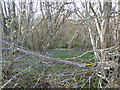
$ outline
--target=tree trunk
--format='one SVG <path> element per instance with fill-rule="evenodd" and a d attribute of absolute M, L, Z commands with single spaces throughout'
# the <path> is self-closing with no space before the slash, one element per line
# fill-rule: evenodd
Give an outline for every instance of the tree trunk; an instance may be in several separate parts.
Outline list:
<path fill-rule="evenodd" d="M 97 49 L 97 48 L 95 44 L 95 42 L 93 34 L 91 28 L 89 27 L 90 23 L 90 21 L 87 21 L 87 25 L 89 25 L 87 27 L 89 32 L 91 43 L 94 51 L 95 50 Z M 90 2 L 86 2 L 86 15 L 84 16 L 89 17 L 90 10 L 91 6 L 90 8 L 91 3 Z M 94 54 L 96 58 L 97 61 L 99 58 L 99 56 L 97 52 L 94 52 Z"/>
<path fill-rule="evenodd" d="M 116 46 L 118 46 L 117 52 L 119 55 L 120 51 L 120 24 L 118 24 L 118 28 L 117 33 L 117 39 Z M 120 56 L 118 56 L 118 66 L 119 64 L 118 69 L 118 85 L 120 89 Z M 120 22 L 120 0 L 118 3 L 118 23 Z"/>
<path fill-rule="evenodd" d="M 104 1 L 103 11 L 102 18 L 103 16 L 103 20 L 101 24 L 101 30 L 99 34 L 100 34 L 101 50 L 102 49 L 108 48 L 107 47 L 107 42 L 108 40 L 107 39 L 108 35 L 107 34 L 109 31 L 109 26 L 110 16 L 111 12 L 112 2 L 108 2 Z M 103 58 L 104 60 L 105 58 L 105 52 L 103 51 L 101 51 L 101 55 Z"/>
<path fill-rule="evenodd" d="M 91 4 L 90 2 L 90 8 L 92 11 L 94 15 L 95 16 L 96 16 L 95 20 L 96 24 L 96 26 L 100 39 L 101 49 L 103 49 L 107 48 L 107 34 L 109 31 L 109 22 L 111 13 L 112 3 L 113 2 L 108 2 L 104 1 L 103 6 L 102 18 L 103 18 L 102 22 L 100 23 L 97 17 L 98 17 Z M 101 56 L 104 60 L 105 58 L 105 51 L 103 51 L 105 50 L 101 51 Z"/>
<path fill-rule="evenodd" d="M 0 49 L 0 86 L 2 86 L 2 61 L 1 63 L 2 59 L 2 50 Z M 0 4 L 0 39 L 2 39 L 2 30 L 3 32 L 2 28 L 3 30 L 2 25 L 2 16 L 1 5 L 1 1 Z M 0 48 L 3 48 L 2 47 L 2 43 L 0 43 Z"/>

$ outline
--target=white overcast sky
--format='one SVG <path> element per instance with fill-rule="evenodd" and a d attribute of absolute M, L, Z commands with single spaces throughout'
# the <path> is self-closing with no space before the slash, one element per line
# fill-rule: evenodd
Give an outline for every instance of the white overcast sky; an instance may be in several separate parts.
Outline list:
<path fill-rule="evenodd" d="M 67 2 L 65 1 L 70 2 L 75 2 L 78 8 L 81 8 L 82 11 L 82 8 L 81 1 L 83 2 L 87 1 L 96 2 L 101 1 L 101 2 L 105 1 L 108 2 L 112 0 L 2 0 L 0 1 L 15 1 L 16 3 L 16 5 L 20 5 L 17 3 L 22 2 L 23 2 L 27 1 L 25 2 L 32 1 L 34 2 L 34 6 L 35 8 L 38 7 L 39 9 L 39 5 L 37 5 L 37 1 L 46 2 L 44 1 L 55 2 L 53 1 L 60 2 Z M 114 7 L 115 5 L 114 4 L 117 3 L 118 0 L 113 0 L 111 1 L 114 2 L 113 5 Z M 37 10 L 36 15 L 37 15 L 41 14 L 39 12 L 39 10 Z M 18 6 L 18 7 L 19 7 L 20 6 Z M 119 1 L 120 1 L 120 0 L 119 0 Z"/>

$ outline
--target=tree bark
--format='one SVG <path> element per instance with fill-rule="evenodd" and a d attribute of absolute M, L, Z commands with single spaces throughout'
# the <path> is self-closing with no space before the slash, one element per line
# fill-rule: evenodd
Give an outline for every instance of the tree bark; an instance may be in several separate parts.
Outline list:
<path fill-rule="evenodd" d="M 96 18 L 95 17 L 96 27 L 100 38 L 101 48 L 102 49 L 108 48 L 107 47 L 107 34 L 109 31 L 109 23 L 111 11 L 112 6 L 112 2 L 108 2 L 104 1 L 103 4 L 103 10 L 102 17 L 103 19 L 101 23 L 99 23 L 99 21 L 97 17 L 98 17 L 91 4 L 90 2 L 90 7 L 93 13 Z M 104 60 L 105 58 L 105 52 L 103 51 L 101 51 L 101 56 Z"/>
<path fill-rule="evenodd" d="M 118 55 L 120 53 L 120 25 L 119 23 L 118 25 L 117 35 L 117 39 L 116 46 L 118 46 L 119 48 L 117 50 Z M 118 56 L 118 66 L 119 64 L 118 69 L 118 85 L 120 89 L 120 56 Z M 117 19 L 118 23 L 120 22 L 120 1 L 118 1 L 118 21 Z"/>
<path fill-rule="evenodd" d="M 102 18 L 103 16 L 103 20 L 101 24 L 100 38 L 101 45 L 101 49 L 103 49 L 107 48 L 107 42 L 108 40 L 107 39 L 108 35 L 107 34 L 109 31 L 109 25 L 111 10 L 112 6 L 112 2 L 108 2 L 104 1 L 103 11 Z M 102 50 L 101 55 L 104 59 L 105 55 L 105 52 L 103 51 Z"/>
<path fill-rule="evenodd" d="M 1 1 L 0 3 L 0 39 L 2 39 L 3 30 L 2 25 L 2 16 L 1 5 Z M 0 62 L 0 88 L 2 85 L 2 62 Z M 0 61 L 2 61 L 2 50 L 0 50 Z M 2 43 L 0 43 L 0 48 L 2 48 Z"/>

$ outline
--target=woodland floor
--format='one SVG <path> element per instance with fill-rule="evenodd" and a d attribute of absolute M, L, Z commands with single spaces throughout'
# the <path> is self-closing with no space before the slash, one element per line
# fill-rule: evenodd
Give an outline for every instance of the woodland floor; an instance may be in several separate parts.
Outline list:
<path fill-rule="evenodd" d="M 90 87 L 95 88 L 97 87 L 98 77 L 94 75 L 93 71 L 91 70 L 92 66 L 84 67 L 86 68 L 81 68 L 65 64 L 60 64 L 52 61 L 44 60 L 40 60 L 39 58 L 31 56 L 27 56 L 25 55 L 20 58 L 19 58 L 14 62 L 10 62 L 6 64 L 5 65 L 3 68 L 3 77 L 4 75 L 3 84 L 10 82 L 4 87 L 9 88 L 88 88 Z M 71 50 L 65 49 L 53 49 L 43 53 L 45 55 L 56 58 L 60 58 L 65 60 L 69 60 L 73 62 L 84 63 L 94 63 L 94 59 L 91 59 L 95 56 L 94 55 L 93 53 L 88 53 L 81 57 L 82 58 L 74 59 L 67 59 L 70 58 L 81 55 L 86 50 L 72 49 Z"/>

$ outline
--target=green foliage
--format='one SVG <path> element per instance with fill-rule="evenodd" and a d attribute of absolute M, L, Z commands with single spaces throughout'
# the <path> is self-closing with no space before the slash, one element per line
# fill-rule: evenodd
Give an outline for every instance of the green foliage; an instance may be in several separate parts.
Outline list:
<path fill-rule="evenodd" d="M 86 85 L 82 88 L 85 89 L 86 89 L 86 90 L 90 87 L 87 85 Z"/>
<path fill-rule="evenodd" d="M 35 26 L 32 26 L 32 29 L 35 29 Z"/>
<path fill-rule="evenodd" d="M 24 13 L 20 13 L 21 17 L 23 14 Z"/>
<path fill-rule="evenodd" d="M 13 30 L 13 33 L 18 32 L 15 30 Z"/>
<path fill-rule="evenodd" d="M 23 28 L 25 27 L 21 27 L 21 30 L 25 29 Z"/>

